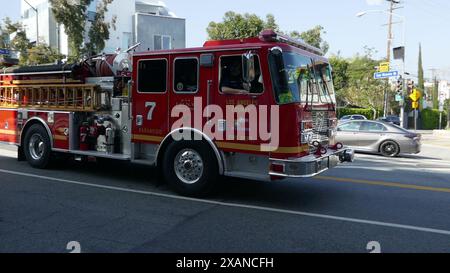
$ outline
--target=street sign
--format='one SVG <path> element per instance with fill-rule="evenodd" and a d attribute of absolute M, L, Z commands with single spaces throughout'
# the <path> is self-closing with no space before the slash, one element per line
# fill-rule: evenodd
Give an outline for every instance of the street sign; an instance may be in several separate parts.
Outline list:
<path fill-rule="evenodd" d="M 0 55 L 10 55 L 10 50 L 6 49 L 1 49 L 0 47 Z"/>
<path fill-rule="evenodd" d="M 388 62 L 382 62 L 384 63 L 380 63 L 379 67 L 379 71 L 377 71 L 383 73 L 385 72 L 389 72 L 390 70 L 390 63 Z"/>
<path fill-rule="evenodd" d="M 419 102 L 412 102 L 412 108 L 414 109 L 418 109 L 419 107 Z"/>
<path fill-rule="evenodd" d="M 383 79 L 397 77 L 399 76 L 399 72 L 397 71 L 390 71 L 388 72 L 379 72 L 374 74 L 374 79 Z"/>
<path fill-rule="evenodd" d="M 416 89 L 414 89 L 414 90 L 410 96 L 410 99 L 414 102 L 418 102 L 420 99 L 422 95 L 420 91 Z"/>

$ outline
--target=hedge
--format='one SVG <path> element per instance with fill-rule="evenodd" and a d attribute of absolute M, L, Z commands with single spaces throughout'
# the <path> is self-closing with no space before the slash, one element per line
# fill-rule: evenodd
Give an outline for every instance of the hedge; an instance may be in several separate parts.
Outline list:
<path fill-rule="evenodd" d="M 338 108 L 337 111 L 339 119 L 347 115 L 362 115 L 369 119 L 370 120 L 374 120 L 374 112 L 372 109 L 354 108 Z M 377 117 L 382 117 L 383 114 L 382 111 L 378 111 L 378 113 Z"/>
<path fill-rule="evenodd" d="M 439 110 L 435 109 L 425 109 L 421 111 L 422 129 L 426 130 L 430 130 L 439 129 L 439 124 L 440 114 Z M 447 112 L 444 111 L 442 115 L 442 127 L 445 128 L 447 124 Z"/>

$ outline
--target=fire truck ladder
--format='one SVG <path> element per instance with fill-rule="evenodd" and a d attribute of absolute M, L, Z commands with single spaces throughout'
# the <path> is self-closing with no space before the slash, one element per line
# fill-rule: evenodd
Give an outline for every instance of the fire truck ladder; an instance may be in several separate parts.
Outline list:
<path fill-rule="evenodd" d="M 64 85 L 16 85 L 0 86 L 0 107 L 7 108 L 30 108 L 44 110 L 82 111 L 95 111 L 101 109 L 101 93 L 103 92 L 98 85 L 86 84 L 78 84 Z"/>

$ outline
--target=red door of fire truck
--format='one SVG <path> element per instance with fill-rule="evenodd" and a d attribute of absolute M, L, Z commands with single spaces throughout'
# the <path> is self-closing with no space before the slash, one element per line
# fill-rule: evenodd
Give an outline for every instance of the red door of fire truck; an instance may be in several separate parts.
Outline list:
<path fill-rule="evenodd" d="M 212 90 L 212 86 L 216 83 L 213 82 L 213 66 L 208 66 L 200 65 L 200 54 L 182 54 L 180 55 L 173 55 L 171 60 L 172 68 L 172 77 L 171 88 L 169 97 L 170 99 L 169 106 L 170 124 L 177 128 L 182 127 L 187 127 L 194 128 L 205 134 L 204 126 L 207 119 L 204 116 L 205 110 L 209 103 L 207 99 L 211 98 L 209 94 Z M 190 114 L 188 118 L 185 116 L 188 111 Z M 212 54 L 207 54 L 212 57 Z M 184 121 L 182 124 L 179 122 Z"/>
<path fill-rule="evenodd" d="M 217 142 L 218 146 L 224 149 L 249 153 L 257 153 L 261 152 L 261 144 L 266 143 L 261 138 L 259 131 L 260 122 L 266 122 L 267 129 L 270 129 L 270 97 L 264 82 L 266 77 L 270 76 L 263 71 L 261 63 L 264 57 L 260 56 L 260 52 L 256 50 L 243 50 L 232 52 L 222 52 L 218 54 L 216 76 L 218 84 L 212 92 L 213 96 L 212 103 L 219 105 L 224 111 L 224 118 L 227 121 L 222 126 L 226 132 L 223 140 Z M 244 56 L 250 53 L 253 55 L 255 71 L 254 77 L 250 84 L 244 83 Z M 230 122 L 227 117 L 229 115 L 227 106 L 235 106 L 234 124 L 229 124 Z M 264 113 L 260 111 L 260 106 L 267 106 L 267 111 Z M 234 127 L 233 132 L 229 129 Z"/>
<path fill-rule="evenodd" d="M 168 94 L 170 86 L 169 78 L 170 64 L 170 55 L 151 55 L 149 56 L 136 56 L 134 62 L 134 76 L 132 109 L 133 115 L 132 137 L 133 142 L 142 143 L 155 143 L 159 144 L 165 136 L 169 130 L 168 117 L 170 113 L 168 109 Z"/>

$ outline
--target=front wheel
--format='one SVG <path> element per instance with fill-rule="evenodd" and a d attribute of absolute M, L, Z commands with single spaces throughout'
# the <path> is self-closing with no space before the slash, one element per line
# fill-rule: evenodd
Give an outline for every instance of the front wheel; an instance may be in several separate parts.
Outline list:
<path fill-rule="evenodd" d="M 383 143 L 382 143 L 380 147 L 380 151 L 383 156 L 388 157 L 395 157 L 399 155 L 400 151 L 399 145 L 396 142 L 392 141 L 387 141 Z"/>
<path fill-rule="evenodd" d="M 208 145 L 200 141 L 192 142 L 182 141 L 170 143 L 165 153 L 163 160 L 163 169 L 165 178 L 169 185 L 179 194 L 189 196 L 203 196 L 211 192 L 216 184 L 218 173 L 218 167 L 217 160 Z"/>
<path fill-rule="evenodd" d="M 44 127 L 38 124 L 34 124 L 26 132 L 23 145 L 24 154 L 27 161 L 32 167 L 42 169 L 47 168 L 50 162 L 51 152 L 51 147 L 50 138 L 47 132 Z"/>

